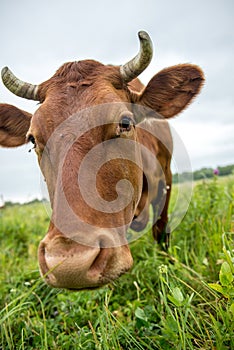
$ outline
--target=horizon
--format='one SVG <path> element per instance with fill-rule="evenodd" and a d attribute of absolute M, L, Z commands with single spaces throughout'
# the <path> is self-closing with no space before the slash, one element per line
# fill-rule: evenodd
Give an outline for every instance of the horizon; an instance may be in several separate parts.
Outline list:
<path fill-rule="evenodd" d="M 42 187 L 44 188 L 37 193 L 18 196 L 10 195 L 9 197 L 0 192 L 0 208 L 6 204 L 4 203 L 19 204 L 30 204 L 31 202 L 38 201 L 42 203 L 45 202 L 50 203 L 50 201 L 48 197 L 47 190 L 45 186 Z M 172 175 L 181 175 L 189 173 L 189 174 L 193 174 L 196 172 L 202 172 L 202 170 L 208 169 L 214 171 L 219 168 L 224 168 L 227 166 L 234 166 L 234 163 L 230 164 L 222 165 L 223 166 L 218 165 L 215 167 L 203 167 L 199 169 L 194 170 L 191 172 L 182 172 L 180 173 L 172 172 Z M 194 179 L 193 175 L 191 180 L 192 184 L 197 181 L 200 181 Z M 215 175 L 219 177 L 228 176 L 232 175 L 222 175 L 217 174 Z M 176 182 L 172 182 L 172 186 L 176 185 Z M 42 182 L 38 183 L 38 187 L 40 187 L 41 183 Z M 206 180 L 210 179 L 207 176 Z M 41 192 L 44 191 L 44 193 Z"/>

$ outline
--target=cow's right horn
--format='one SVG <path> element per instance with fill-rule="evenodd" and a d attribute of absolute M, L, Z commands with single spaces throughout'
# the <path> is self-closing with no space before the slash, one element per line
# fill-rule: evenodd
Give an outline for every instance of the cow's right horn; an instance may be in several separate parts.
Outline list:
<path fill-rule="evenodd" d="M 4 67 L 1 72 L 2 80 L 5 86 L 13 93 L 18 96 L 28 99 L 32 100 L 39 101 L 38 90 L 38 85 L 34 85 L 23 81 L 17 78 L 11 71 L 8 67 Z"/>
<path fill-rule="evenodd" d="M 140 42 L 140 50 L 138 54 L 131 60 L 125 64 L 121 66 L 120 67 L 120 73 L 122 77 L 125 82 L 129 82 L 131 81 L 138 76 L 146 69 L 150 62 L 152 58 L 153 52 L 153 47 L 152 42 L 148 34 L 144 31 L 139 31 L 138 35 Z"/>

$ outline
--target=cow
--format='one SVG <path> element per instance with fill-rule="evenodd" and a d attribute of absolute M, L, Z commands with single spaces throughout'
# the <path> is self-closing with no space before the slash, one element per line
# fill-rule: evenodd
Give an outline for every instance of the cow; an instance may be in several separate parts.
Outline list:
<path fill-rule="evenodd" d="M 149 207 L 152 203 L 153 213 L 152 233 L 154 238 L 162 248 L 167 249 L 169 244 L 170 230 L 168 223 L 168 210 L 172 181 L 170 166 L 172 151 L 172 138 L 167 120 L 184 110 L 199 92 L 204 82 L 204 75 L 200 67 L 192 64 L 181 64 L 166 68 L 155 74 L 145 87 L 137 77 L 149 66 L 153 52 L 152 40 L 144 30 L 138 33 L 140 45 L 139 53 L 132 59 L 121 66 L 106 65 L 90 59 L 63 64 L 50 79 L 38 85 L 34 85 L 20 80 L 6 67 L 2 69 L 2 79 L 4 84 L 12 93 L 23 98 L 38 101 L 40 105 L 33 115 L 10 104 L 0 104 L 0 145 L 4 147 L 15 147 L 31 142 L 37 155 L 39 164 L 48 189 L 52 210 L 49 228 L 38 249 L 38 258 L 41 275 L 50 286 L 74 290 L 93 289 L 98 288 L 116 279 L 132 267 L 133 261 L 129 246 L 127 232 L 130 227 L 137 232 L 144 229 L 149 219 Z"/>

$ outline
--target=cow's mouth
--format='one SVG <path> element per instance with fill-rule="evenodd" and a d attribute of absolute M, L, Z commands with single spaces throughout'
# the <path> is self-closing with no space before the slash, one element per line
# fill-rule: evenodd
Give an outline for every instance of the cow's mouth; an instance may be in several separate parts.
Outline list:
<path fill-rule="evenodd" d="M 49 240 L 47 236 L 40 244 L 38 252 L 40 271 L 46 283 L 54 287 L 63 288 L 71 290 L 94 289 L 98 288 L 112 281 L 128 270 L 129 270 L 132 264 L 132 258 L 128 246 L 123 246 L 111 248 L 87 247 L 62 236 L 58 236 Z"/>

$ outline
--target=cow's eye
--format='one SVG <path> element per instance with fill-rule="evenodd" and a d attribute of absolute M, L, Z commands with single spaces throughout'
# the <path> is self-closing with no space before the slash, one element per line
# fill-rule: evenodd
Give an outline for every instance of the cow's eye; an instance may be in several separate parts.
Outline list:
<path fill-rule="evenodd" d="M 33 144 L 33 148 L 29 149 L 29 153 L 30 152 L 34 149 L 36 149 L 36 141 L 33 135 L 32 134 L 28 134 L 30 135 L 27 135 L 27 140 L 26 138 L 27 142 L 31 142 Z"/>
<path fill-rule="evenodd" d="M 34 137 L 32 134 L 28 135 L 27 140 L 29 142 L 31 142 L 35 147 L 36 143 L 36 142 Z"/>
<path fill-rule="evenodd" d="M 120 130 L 122 132 L 126 131 L 130 131 L 133 124 L 133 122 L 131 118 L 127 116 L 123 116 L 119 124 Z"/>

